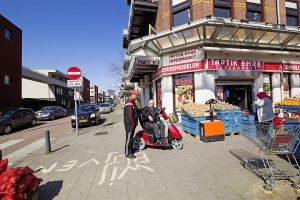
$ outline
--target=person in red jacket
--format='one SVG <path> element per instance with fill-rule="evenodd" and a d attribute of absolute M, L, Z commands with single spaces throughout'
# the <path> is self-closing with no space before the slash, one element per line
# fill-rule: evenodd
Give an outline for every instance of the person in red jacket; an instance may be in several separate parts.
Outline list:
<path fill-rule="evenodd" d="M 138 94 L 139 96 L 139 91 L 137 90 L 133 90 L 131 91 L 131 95 L 128 99 L 124 107 L 124 122 L 126 134 L 125 152 L 125 156 L 128 158 L 132 159 L 136 158 L 134 154 L 133 143 L 133 138 L 135 131 L 135 129 L 138 123 L 138 109 L 135 103 L 135 99 L 136 101 Z"/>

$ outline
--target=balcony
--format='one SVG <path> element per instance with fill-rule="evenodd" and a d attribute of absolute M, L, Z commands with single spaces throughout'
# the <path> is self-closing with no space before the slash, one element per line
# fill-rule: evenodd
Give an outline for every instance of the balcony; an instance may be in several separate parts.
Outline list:
<path fill-rule="evenodd" d="M 131 2 L 130 9 L 127 34 L 123 30 L 123 48 L 128 48 L 128 42 L 131 40 L 145 36 L 149 34 L 149 25 L 154 26 L 156 21 L 156 17 L 158 8 L 158 1 L 156 0 L 132 0 Z M 127 1 L 128 4 L 131 1 Z"/>

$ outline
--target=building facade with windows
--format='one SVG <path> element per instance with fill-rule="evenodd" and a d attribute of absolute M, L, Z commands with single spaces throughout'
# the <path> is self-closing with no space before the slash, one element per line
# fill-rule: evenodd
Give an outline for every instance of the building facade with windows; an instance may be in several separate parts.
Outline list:
<path fill-rule="evenodd" d="M 22 70 L 22 103 L 23 107 L 28 107 L 34 110 L 38 110 L 45 106 L 54 105 L 61 106 L 67 109 L 74 108 L 74 90 L 67 87 L 67 83 L 68 77 L 64 74 L 58 70 L 44 69 L 31 69 L 23 67 Z"/>
<path fill-rule="evenodd" d="M 97 85 L 93 85 L 91 86 L 90 87 L 90 102 L 93 103 L 98 103 L 98 86 Z"/>
<path fill-rule="evenodd" d="M 22 67 L 22 30 L 15 25 L 7 19 L 1 15 L 0 16 L 0 68 L 0 92 L 1 96 L 0 101 L 0 109 L 3 109 L 11 107 L 17 107 L 21 106 L 21 89 Z"/>
<path fill-rule="evenodd" d="M 154 99 L 158 107 L 166 107 L 168 113 L 176 111 L 180 112 L 182 104 L 189 102 L 203 103 L 212 98 L 223 100 L 246 109 L 252 110 L 252 104 L 256 97 L 256 93 L 264 91 L 270 94 L 275 102 L 300 93 L 300 37 L 299 10 L 300 2 L 293 0 L 209 0 L 205 1 L 199 0 L 160 0 L 156 2 L 147 1 L 147 3 L 157 5 L 152 7 L 156 12 L 155 23 L 150 25 L 155 29 L 149 29 L 149 24 L 141 27 L 148 30 L 148 34 L 144 35 L 140 34 L 138 39 L 129 40 L 132 31 L 131 24 L 135 23 L 136 18 L 146 17 L 149 9 L 142 10 L 145 15 L 130 13 L 128 33 L 127 39 L 129 60 L 129 79 L 133 82 L 138 82 L 142 90 L 142 104 L 146 104 L 150 97 Z M 136 1 L 131 1 L 130 7 L 134 7 Z"/>

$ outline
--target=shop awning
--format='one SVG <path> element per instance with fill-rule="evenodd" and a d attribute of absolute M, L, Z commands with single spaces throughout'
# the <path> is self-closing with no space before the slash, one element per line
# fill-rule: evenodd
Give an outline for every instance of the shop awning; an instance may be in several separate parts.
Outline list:
<path fill-rule="evenodd" d="M 247 20 L 243 20 L 227 19 L 210 16 L 208 17 L 169 29 L 169 30 L 143 37 L 130 41 L 128 51 L 130 55 L 142 49 L 159 55 L 173 51 L 184 49 L 201 45 L 204 46 L 223 46 L 244 48 L 259 49 L 281 50 L 292 51 L 300 51 L 300 34 L 299 27 L 293 27 L 282 25 L 265 23 L 251 22 Z"/>
<path fill-rule="evenodd" d="M 129 80 L 132 82 L 139 82 L 139 80 L 144 78 L 145 75 L 150 75 L 157 71 L 158 66 L 159 62 L 159 58 L 154 56 L 133 56 L 131 59 L 131 61 L 129 67 Z"/>

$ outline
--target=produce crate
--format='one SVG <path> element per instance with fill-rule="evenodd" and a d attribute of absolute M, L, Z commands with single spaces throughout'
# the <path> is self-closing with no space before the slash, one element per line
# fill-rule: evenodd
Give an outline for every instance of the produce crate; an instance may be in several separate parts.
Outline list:
<path fill-rule="evenodd" d="M 251 115 L 247 116 L 243 115 L 242 118 L 243 121 L 249 121 L 254 122 L 255 120 L 255 115 Z"/>
<path fill-rule="evenodd" d="M 233 131 L 232 126 L 232 124 L 228 125 L 225 124 L 224 127 L 225 131 L 224 129 L 225 133 L 231 133 Z"/>
<path fill-rule="evenodd" d="M 287 111 L 288 112 L 292 112 L 292 113 L 296 112 L 300 112 L 300 106 L 293 106 L 279 105 L 279 108 L 281 108 Z"/>
<path fill-rule="evenodd" d="M 233 124 L 232 128 L 232 132 L 233 132 L 237 133 L 242 131 L 242 127 L 241 124 Z"/>

